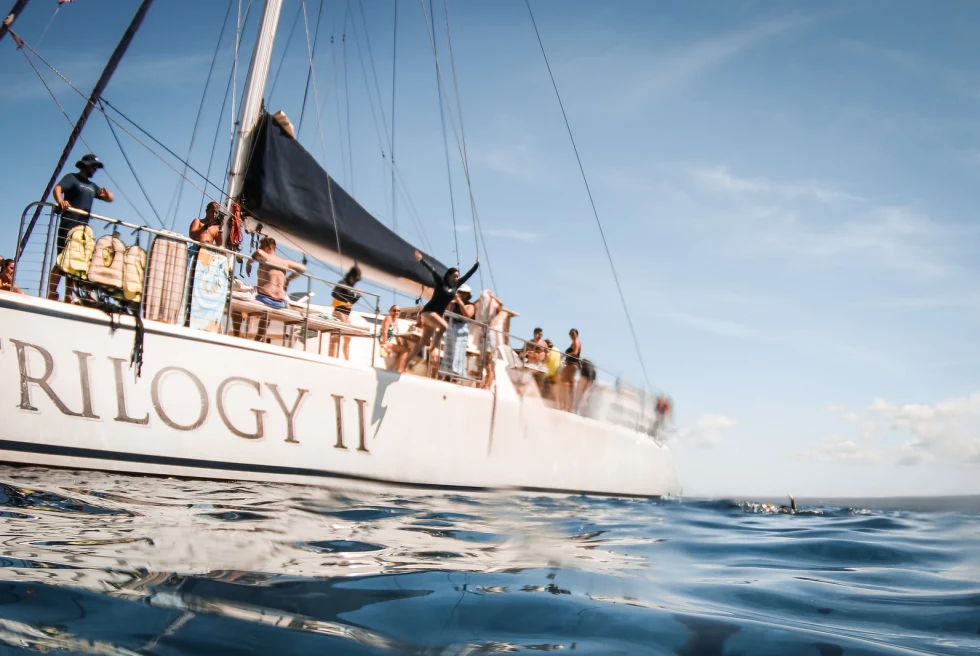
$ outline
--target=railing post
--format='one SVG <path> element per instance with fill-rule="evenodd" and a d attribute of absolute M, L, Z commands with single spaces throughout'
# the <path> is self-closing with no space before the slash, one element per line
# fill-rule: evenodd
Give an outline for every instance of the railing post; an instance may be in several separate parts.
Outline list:
<path fill-rule="evenodd" d="M 47 293 L 50 282 L 50 268 L 48 265 L 49 252 L 57 250 L 57 235 L 52 244 L 52 231 L 54 224 L 53 218 L 54 214 L 49 211 L 48 218 L 48 230 L 46 234 L 42 263 L 38 296 L 40 298 L 45 298 Z M 67 278 L 65 278 L 66 301 L 71 301 L 68 297 L 69 283 Z M 56 252 L 51 258 L 52 268 L 57 258 Z M 24 248 L 19 248 L 21 253 Z"/>
<path fill-rule="evenodd" d="M 375 365 L 376 352 L 379 335 L 378 331 L 380 330 L 379 322 L 380 312 L 380 297 L 376 297 L 375 310 L 375 317 L 373 333 L 371 361 L 370 362 L 373 368 Z M 397 331 L 397 322 L 395 325 Z"/>
<path fill-rule="evenodd" d="M 150 255 L 154 239 L 152 235 L 148 235 L 148 239 L 146 253 L 146 262 L 144 267 L 144 271 L 139 304 L 139 315 L 142 319 L 146 319 L 146 300 L 148 288 L 150 265 Z M 137 242 L 138 244 L 141 233 L 137 233 Z"/>
<path fill-rule="evenodd" d="M 312 279 L 306 274 L 307 282 L 307 288 L 306 309 L 304 315 L 303 331 L 301 337 L 303 344 L 303 348 L 304 354 L 307 350 L 307 339 L 308 325 L 311 301 L 312 285 Z"/>
<path fill-rule="evenodd" d="M 225 255 L 226 260 L 229 264 L 228 271 L 228 289 L 226 297 L 226 312 L 224 334 L 229 336 L 232 322 L 232 298 L 234 275 L 235 266 L 237 262 L 237 256 L 231 256 Z"/>

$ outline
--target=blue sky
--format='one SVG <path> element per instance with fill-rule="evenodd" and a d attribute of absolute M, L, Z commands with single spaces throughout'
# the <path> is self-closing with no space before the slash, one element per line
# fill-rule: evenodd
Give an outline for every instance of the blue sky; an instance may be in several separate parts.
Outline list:
<path fill-rule="evenodd" d="M 533 0 L 533 6 L 639 334 L 652 383 L 672 394 L 676 407 L 676 448 L 685 493 L 715 495 L 779 494 L 858 495 L 980 493 L 980 274 L 976 192 L 980 178 L 979 4 L 972 2 L 740 2 L 688 3 Z M 540 324 L 563 349 L 571 326 L 580 328 L 585 353 L 602 368 L 638 382 L 642 377 L 558 106 L 522 0 L 450 4 L 451 25 L 473 188 L 499 296 L 521 312 L 519 333 Z M 367 207 L 390 225 L 390 172 L 379 153 L 387 148 L 366 40 L 369 35 L 385 117 L 391 121 L 392 1 L 354 0 L 343 43 L 346 0 L 327 0 L 315 64 L 327 169 Z M 470 263 L 475 255 L 472 221 L 456 142 L 449 136 L 457 228 L 454 235 L 433 57 L 419 3 L 399 2 L 395 162 L 419 217 L 399 198 L 396 229 L 447 262 Z M 176 151 L 185 154 L 227 2 L 157 2 L 104 96 Z M 71 128 L 9 38 L 0 43 L 0 102 L 8 157 L 0 254 L 12 252 L 18 214 L 41 190 Z M 132 15 L 136 2 L 79 0 L 61 9 L 37 49 L 87 93 Z M 174 211 L 178 176 L 129 137 L 119 135 L 163 220 L 183 231 L 200 206 L 201 193 L 188 185 Z M 308 62 L 302 18 L 271 96 L 272 83 L 299 0 L 286 0 L 267 93 L 268 104 L 298 122 Z M 191 162 L 206 168 L 216 127 L 221 126 L 212 179 L 221 180 L 229 143 L 230 109 L 218 116 L 231 65 L 233 28 L 223 38 Z M 101 116 L 94 115 L 84 135 L 139 211 L 156 224 Z M 55 1 L 35 0 L 14 27 L 30 43 L 36 43 L 54 11 Z M 319 158 L 321 149 L 312 88 L 300 139 Z M 451 85 L 442 2 L 435 3 L 435 21 L 442 71 Z M 80 98 L 49 74 L 49 80 L 73 121 L 83 105 Z M 135 219 L 135 212 L 118 193 L 112 214 Z M 247 53 L 258 21 L 255 8 L 242 36 Z M 240 60 L 239 89 L 248 63 Z"/>

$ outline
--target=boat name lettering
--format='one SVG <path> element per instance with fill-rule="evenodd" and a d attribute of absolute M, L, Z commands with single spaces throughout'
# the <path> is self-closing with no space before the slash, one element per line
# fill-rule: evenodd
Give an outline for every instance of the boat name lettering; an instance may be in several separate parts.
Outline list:
<path fill-rule="evenodd" d="M 275 383 L 264 382 L 241 376 L 232 376 L 221 380 L 214 392 L 214 405 L 221 423 L 234 436 L 249 440 L 260 440 L 266 438 L 266 420 L 270 410 L 243 402 L 241 395 L 254 396 L 260 401 L 271 395 L 285 419 L 285 443 L 300 444 L 297 434 L 297 417 L 309 398 L 313 395 L 309 389 L 299 388 L 292 394 Z M 77 359 L 80 411 L 72 410 L 51 386 L 57 369 L 56 360 L 48 350 L 38 345 L 14 339 L 9 340 L 15 346 L 19 372 L 19 409 L 38 413 L 36 390 L 40 390 L 63 415 L 102 421 L 95 411 L 98 395 L 93 398 L 92 364 L 93 354 L 81 351 L 72 351 Z M 206 423 L 210 415 L 212 399 L 204 382 L 193 371 L 177 366 L 167 366 L 156 372 L 149 385 L 150 398 L 153 410 L 163 424 L 176 431 L 188 432 L 197 430 Z M 139 394 L 132 398 L 136 383 L 126 383 L 128 362 L 125 358 L 107 357 L 112 366 L 116 408 L 114 422 L 145 426 L 150 425 L 150 413 L 131 406 L 132 400 L 139 407 Z M 336 449 L 350 451 L 345 441 L 345 396 L 331 394 L 336 415 Z M 354 398 L 357 416 L 357 452 L 370 453 L 367 445 L 366 400 Z M 190 393 L 191 401 L 175 407 L 173 397 L 164 392 L 165 383 L 171 379 L 184 396 Z M 41 373 L 36 373 L 38 361 L 31 362 L 31 350 L 41 361 Z M 253 416 L 253 422 L 240 413 L 243 406 Z"/>

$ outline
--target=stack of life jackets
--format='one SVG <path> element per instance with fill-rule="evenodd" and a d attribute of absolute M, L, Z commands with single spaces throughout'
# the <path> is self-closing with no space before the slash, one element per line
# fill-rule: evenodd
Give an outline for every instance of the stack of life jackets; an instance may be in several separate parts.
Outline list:
<path fill-rule="evenodd" d="M 142 296 L 144 274 L 146 266 L 146 252 L 137 244 L 127 247 L 115 234 L 105 235 L 95 240 L 91 226 L 81 225 L 73 228 L 68 232 L 64 249 L 57 257 L 56 264 L 66 275 L 95 283 L 109 290 L 114 295 L 126 301 L 139 302 Z"/>

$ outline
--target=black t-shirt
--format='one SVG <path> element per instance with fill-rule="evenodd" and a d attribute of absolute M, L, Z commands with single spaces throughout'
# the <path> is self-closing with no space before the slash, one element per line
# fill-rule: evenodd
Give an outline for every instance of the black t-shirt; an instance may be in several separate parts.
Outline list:
<path fill-rule="evenodd" d="M 360 295 L 352 290 L 345 287 L 336 286 L 333 290 L 331 296 L 335 300 L 352 305 L 360 299 Z"/>
<path fill-rule="evenodd" d="M 77 173 L 69 173 L 63 177 L 58 184 L 62 190 L 62 197 L 73 207 L 87 212 L 91 212 L 93 202 L 100 187 L 89 179 L 84 179 Z M 63 215 L 67 218 L 79 221 L 87 221 L 88 218 L 72 212 L 67 212 Z"/>

